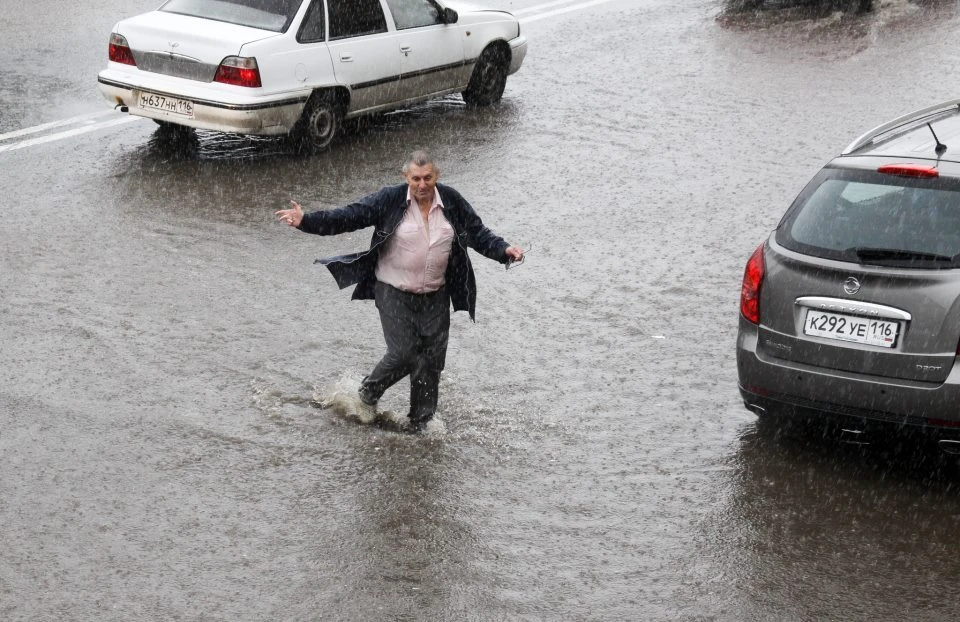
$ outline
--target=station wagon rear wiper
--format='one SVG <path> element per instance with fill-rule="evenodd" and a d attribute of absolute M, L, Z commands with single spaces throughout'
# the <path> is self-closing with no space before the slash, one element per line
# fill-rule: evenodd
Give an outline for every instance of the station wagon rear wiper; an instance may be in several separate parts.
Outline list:
<path fill-rule="evenodd" d="M 873 261 L 914 261 L 937 262 L 953 262 L 958 258 L 944 255 L 896 249 L 888 249 L 860 247 L 860 248 L 848 249 L 853 251 L 861 262 L 866 263 Z"/>

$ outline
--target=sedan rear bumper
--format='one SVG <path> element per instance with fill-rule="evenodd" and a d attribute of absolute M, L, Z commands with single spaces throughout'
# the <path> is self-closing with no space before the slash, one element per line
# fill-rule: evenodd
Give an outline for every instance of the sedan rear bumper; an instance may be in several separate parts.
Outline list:
<path fill-rule="evenodd" d="M 99 87 L 106 99 L 116 106 L 125 106 L 130 114 L 196 128 L 243 134 L 268 135 L 281 135 L 289 132 L 302 113 L 308 95 L 286 95 L 276 98 L 245 98 L 232 101 L 221 97 L 214 99 L 209 94 L 205 96 L 165 88 L 164 84 L 146 87 L 113 77 L 106 70 L 98 76 Z M 193 115 L 189 116 L 141 107 L 138 96 L 142 92 L 190 101 L 193 105 Z"/>

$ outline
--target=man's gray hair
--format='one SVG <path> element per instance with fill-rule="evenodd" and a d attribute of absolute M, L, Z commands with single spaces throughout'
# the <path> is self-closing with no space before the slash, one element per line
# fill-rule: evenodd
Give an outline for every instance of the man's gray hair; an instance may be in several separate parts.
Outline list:
<path fill-rule="evenodd" d="M 409 157 L 402 168 L 402 172 L 406 174 L 409 172 L 411 165 L 419 167 L 423 167 L 428 165 L 432 166 L 435 175 L 439 175 L 440 171 L 439 167 L 431 155 L 425 150 L 418 150 L 411 153 Z"/>

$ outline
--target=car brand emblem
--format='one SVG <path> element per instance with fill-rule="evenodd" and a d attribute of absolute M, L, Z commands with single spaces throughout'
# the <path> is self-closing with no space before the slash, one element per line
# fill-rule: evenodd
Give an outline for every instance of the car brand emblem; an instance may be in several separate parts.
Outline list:
<path fill-rule="evenodd" d="M 849 295 L 853 295 L 859 292 L 861 285 L 859 281 L 855 277 L 851 276 L 846 279 L 843 284 L 843 288 L 845 292 Z"/>
<path fill-rule="evenodd" d="M 169 47 L 172 48 L 176 48 L 180 46 L 179 42 L 168 42 Z"/>

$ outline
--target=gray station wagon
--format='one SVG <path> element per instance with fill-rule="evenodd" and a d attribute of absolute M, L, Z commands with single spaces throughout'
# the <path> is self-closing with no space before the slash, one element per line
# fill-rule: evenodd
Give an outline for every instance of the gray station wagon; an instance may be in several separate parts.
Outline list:
<path fill-rule="evenodd" d="M 960 343 L 960 99 L 919 110 L 879 126 L 853 142 L 810 181 L 788 209 L 775 231 L 757 248 L 746 265 L 742 286 L 737 356 L 739 388 L 746 407 L 760 415 L 838 420 L 846 433 L 859 435 L 876 422 L 896 431 L 911 429 L 934 433 L 944 451 L 960 454 L 960 365 L 956 365 Z"/>

